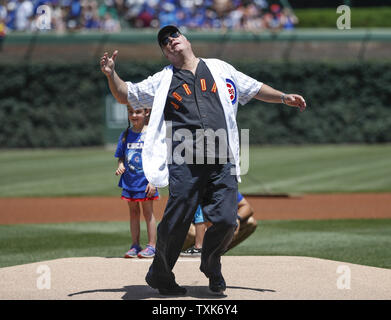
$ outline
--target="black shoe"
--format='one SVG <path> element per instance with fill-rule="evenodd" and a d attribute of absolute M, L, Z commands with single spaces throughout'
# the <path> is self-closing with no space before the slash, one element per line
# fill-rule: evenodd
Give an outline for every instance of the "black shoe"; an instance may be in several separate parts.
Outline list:
<path fill-rule="evenodd" d="M 179 286 L 175 281 L 172 283 L 163 287 L 157 283 L 150 274 L 149 272 L 148 272 L 145 278 L 146 281 L 149 286 L 154 289 L 158 289 L 159 293 L 163 295 L 177 296 L 178 295 L 185 295 L 188 291 L 184 288 Z"/>
<path fill-rule="evenodd" d="M 145 280 L 150 287 L 154 289 L 157 289 L 157 283 L 150 274 L 149 272 L 148 272 L 145 278 Z"/>
<path fill-rule="evenodd" d="M 204 274 L 208 279 L 209 277 L 209 275 L 208 274 L 203 267 L 202 262 L 201 263 L 201 264 L 199 268 L 199 269 L 203 274 L 204 272 Z"/>
<path fill-rule="evenodd" d="M 209 289 L 212 294 L 217 295 L 223 295 L 225 290 L 226 290 L 226 283 L 222 275 L 218 276 L 213 276 L 209 278 Z"/>
<path fill-rule="evenodd" d="M 184 295 L 188 292 L 187 291 L 186 288 L 180 286 L 176 283 L 174 281 L 174 284 L 164 288 L 158 288 L 159 293 L 163 295 L 173 296 Z"/>
<path fill-rule="evenodd" d="M 193 246 L 188 249 L 180 253 L 180 256 L 185 257 L 200 257 L 202 249 L 201 248 L 197 248 L 194 246 Z"/>

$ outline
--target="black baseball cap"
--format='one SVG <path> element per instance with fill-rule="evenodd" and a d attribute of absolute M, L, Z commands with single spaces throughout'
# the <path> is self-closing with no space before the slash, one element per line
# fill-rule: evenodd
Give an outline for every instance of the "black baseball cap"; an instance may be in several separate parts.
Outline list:
<path fill-rule="evenodd" d="M 180 31 L 176 26 L 172 25 L 168 25 L 163 27 L 159 30 L 157 38 L 159 46 L 161 46 L 161 43 L 164 38 L 168 35 L 174 32 L 179 32 L 180 34 Z"/>

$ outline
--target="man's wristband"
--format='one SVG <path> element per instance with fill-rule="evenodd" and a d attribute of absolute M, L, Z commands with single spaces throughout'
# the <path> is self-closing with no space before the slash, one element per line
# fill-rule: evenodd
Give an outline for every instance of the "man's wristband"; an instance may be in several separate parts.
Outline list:
<path fill-rule="evenodd" d="M 286 94 L 282 94 L 281 97 L 281 101 L 284 105 L 285 103 L 285 98 Z"/>

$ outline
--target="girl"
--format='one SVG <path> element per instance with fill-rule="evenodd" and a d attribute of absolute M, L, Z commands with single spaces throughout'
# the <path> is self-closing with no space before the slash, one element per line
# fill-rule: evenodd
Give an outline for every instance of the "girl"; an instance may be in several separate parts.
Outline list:
<path fill-rule="evenodd" d="M 120 136 L 115 155 L 118 159 L 118 167 L 115 173 L 117 175 L 121 175 L 118 186 L 122 188 L 122 198 L 128 202 L 130 217 L 130 227 L 132 242 L 130 249 L 124 256 L 126 258 L 133 258 L 138 256 L 140 258 L 153 258 L 155 254 L 156 236 L 156 223 L 153 212 L 153 204 L 152 200 L 158 199 L 158 190 L 148 182 L 143 171 L 141 154 L 144 142 L 150 109 L 141 109 L 135 110 L 128 104 L 128 127 Z M 140 204 L 141 204 L 144 217 L 146 222 L 148 237 L 148 243 L 144 251 L 140 246 Z"/>

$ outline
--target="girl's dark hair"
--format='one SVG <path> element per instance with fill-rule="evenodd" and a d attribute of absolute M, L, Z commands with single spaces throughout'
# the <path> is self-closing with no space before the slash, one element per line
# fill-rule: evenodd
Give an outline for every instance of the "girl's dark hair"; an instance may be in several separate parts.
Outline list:
<path fill-rule="evenodd" d="M 144 108 L 145 112 L 147 109 L 149 110 L 149 114 L 150 115 L 146 116 L 145 121 L 145 125 L 147 125 L 148 126 L 150 118 L 151 113 L 151 109 L 148 108 Z"/>
<path fill-rule="evenodd" d="M 130 121 L 128 116 L 128 126 L 126 130 L 124 132 L 123 136 L 121 140 L 122 143 L 125 143 L 127 139 L 127 137 L 129 133 L 130 125 Z"/>

